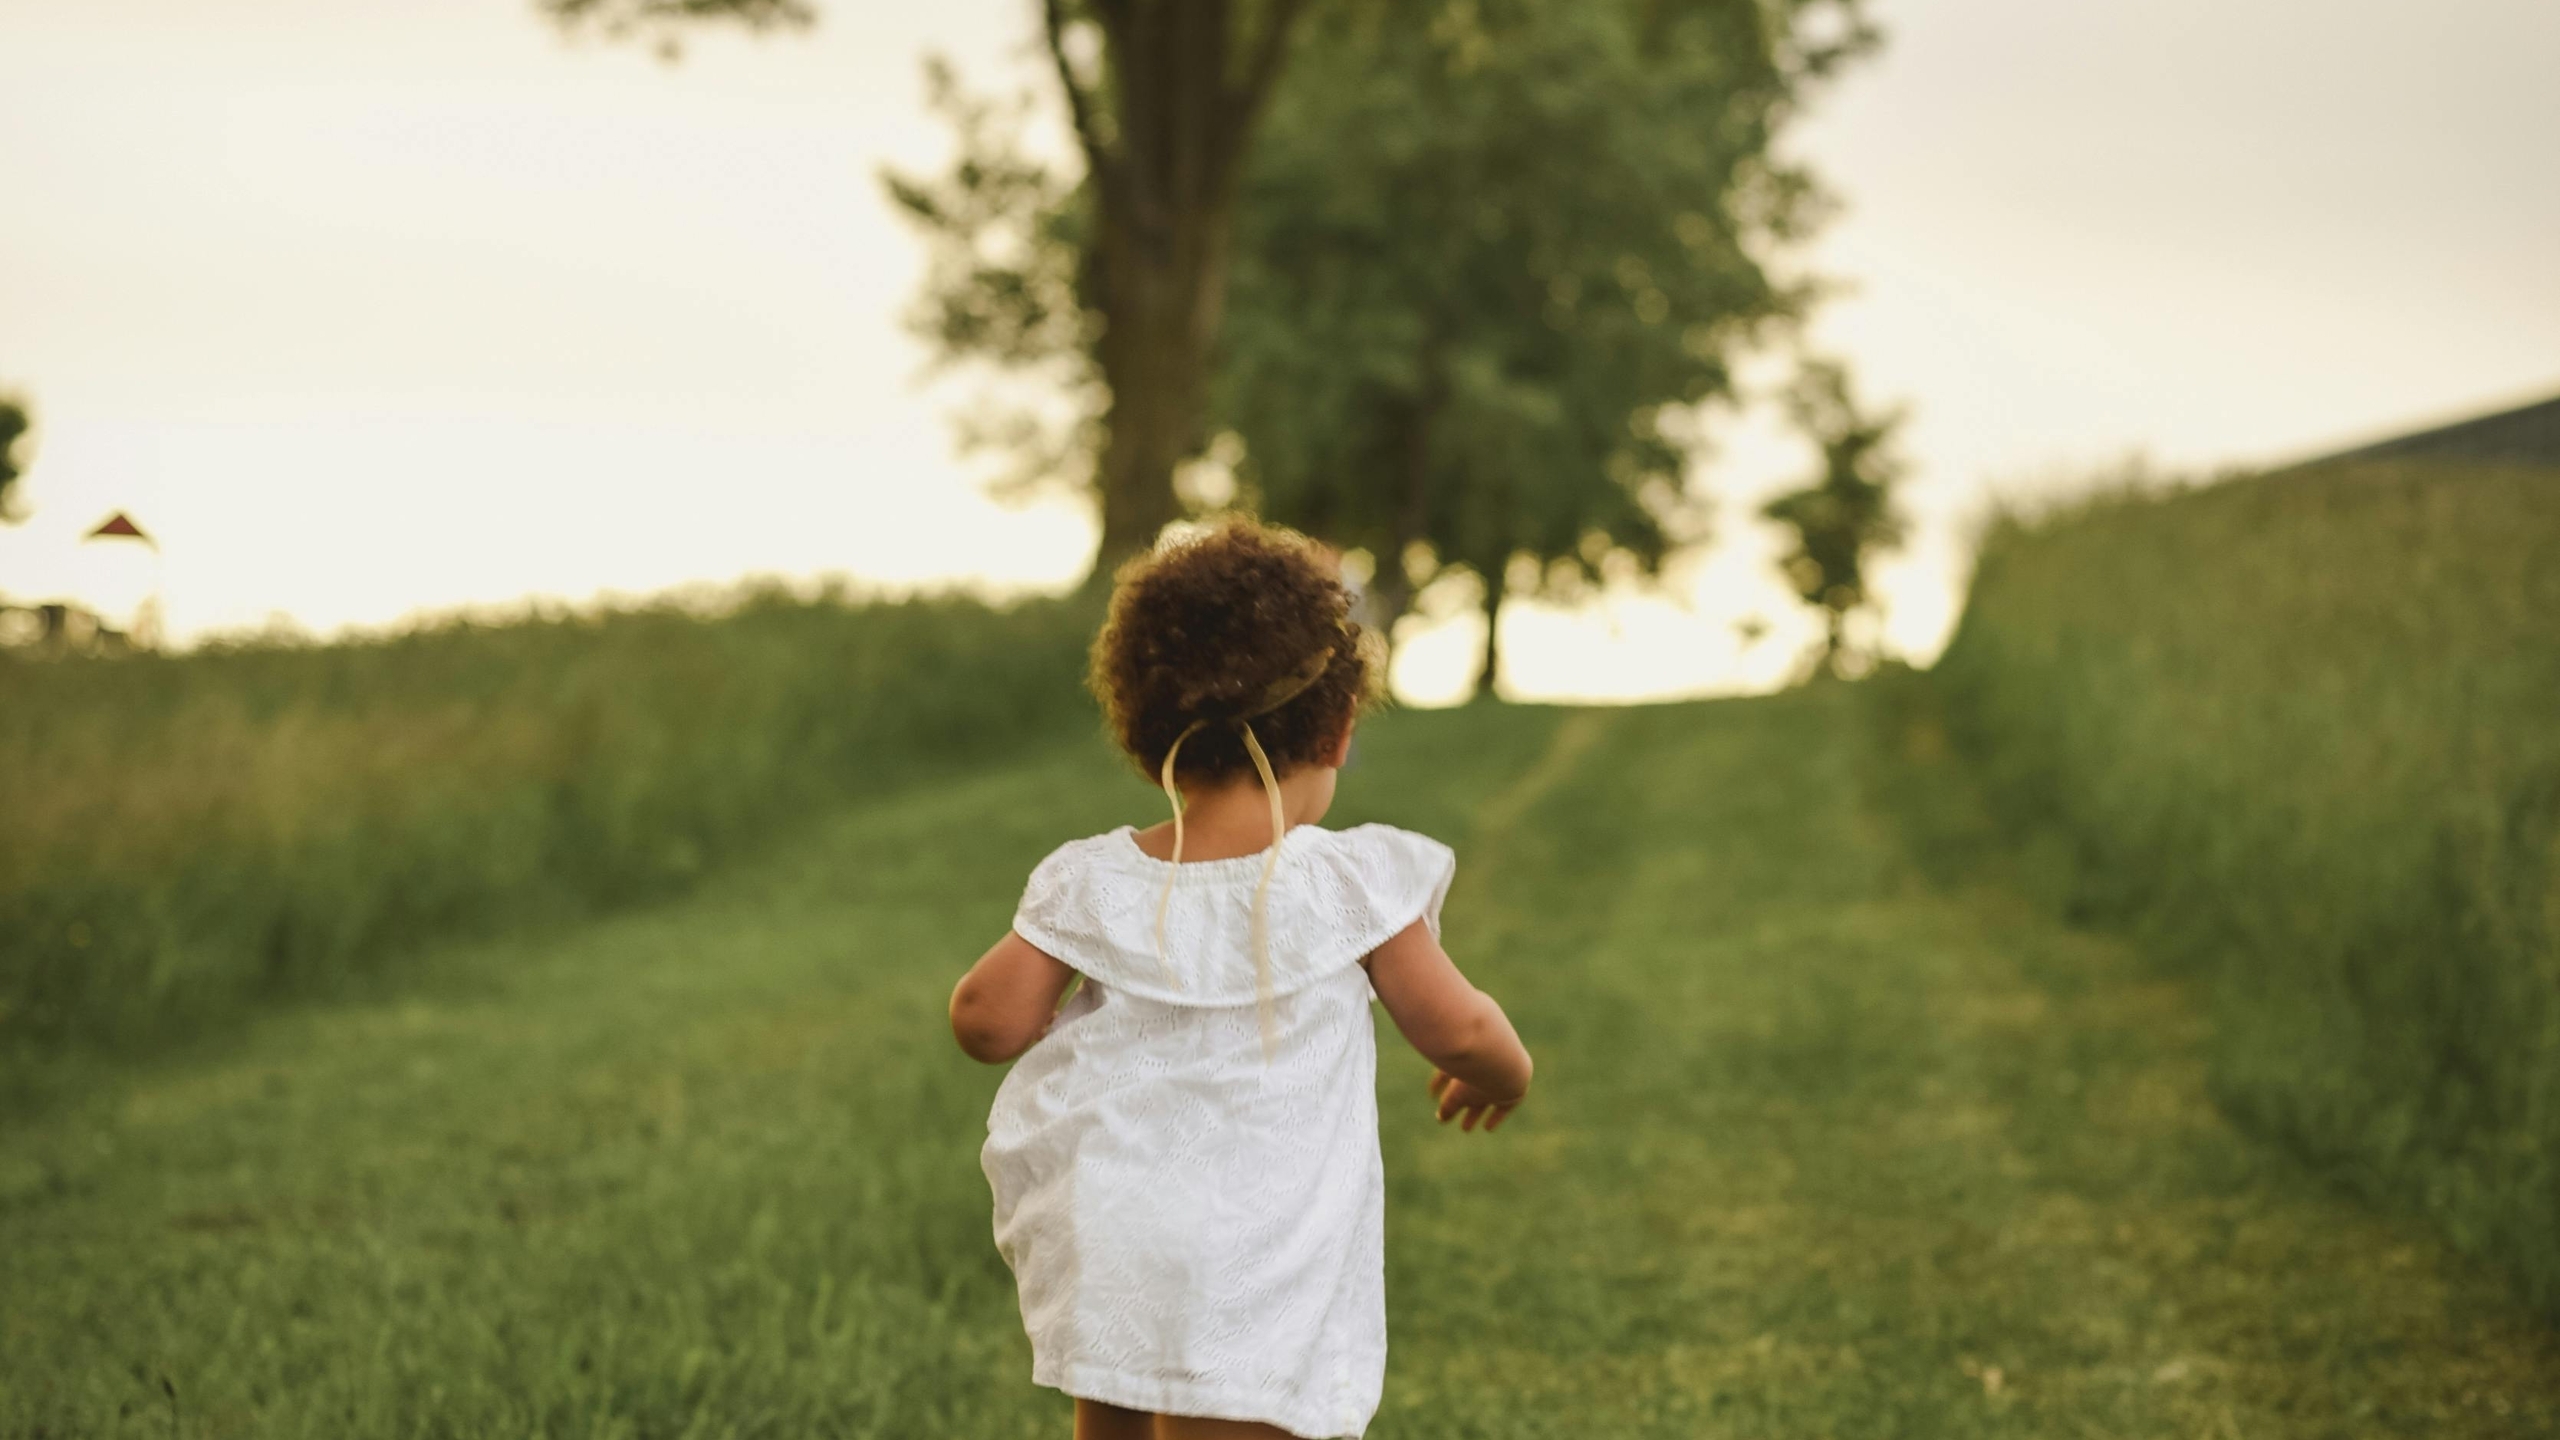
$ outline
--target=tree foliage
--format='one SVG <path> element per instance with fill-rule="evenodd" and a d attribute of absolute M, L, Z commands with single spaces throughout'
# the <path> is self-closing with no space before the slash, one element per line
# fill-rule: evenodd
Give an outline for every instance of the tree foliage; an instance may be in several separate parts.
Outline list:
<path fill-rule="evenodd" d="M 1084 167 L 1073 176 L 1031 153 L 1023 133 L 1041 101 L 970 96 L 944 63 L 928 65 L 929 101 L 955 128 L 957 155 L 938 175 L 883 174 L 891 199 L 927 238 L 928 279 L 909 321 L 943 358 L 1035 380 L 1045 406 L 973 408 L 962 436 L 1013 456 L 1012 482 L 1088 485 L 1102 508 L 1101 574 L 1180 513 L 1173 473 L 1222 433 L 1242 441 L 1237 477 L 1263 513 L 1372 556 L 1389 627 L 1422 582 L 1455 567 L 1482 579 L 1489 614 L 1518 591 L 1573 591 L 1619 569 L 1648 574 L 1704 524 L 1684 477 L 1703 445 L 1698 406 L 1731 393 L 1737 356 L 1802 312 L 1819 288 L 1784 271 L 1782 256 L 1824 213 L 1819 185 L 1773 150 L 1809 90 L 1877 42 L 1861 0 L 1438 0 L 1416 5 L 1292 0 L 1041 0 L 1046 57 Z M 626 31 L 720 17 L 759 27 L 807 21 L 803 0 L 538 0 L 564 22 Z"/>
<path fill-rule="evenodd" d="M 1845 372 L 1835 364 L 1807 365 L 1790 400 L 1795 419 L 1821 451 L 1823 471 L 1811 485 L 1769 501 L 1762 514 L 1792 529 L 1797 544 L 1781 564 L 1800 597 L 1824 613 L 1827 637 L 1819 658 L 1821 669 L 1839 675 L 1856 660 L 1845 637 L 1848 616 L 1872 603 L 1865 567 L 1868 557 L 1899 545 L 1906 525 L 1893 501 L 1892 490 L 1905 468 L 1895 449 L 1895 437 L 1905 417 L 1900 411 L 1869 412 L 1855 401 Z"/>
<path fill-rule="evenodd" d="M 19 446 L 32 427 L 32 419 L 22 398 L 0 393 L 0 522 L 12 522 L 21 517 L 15 506 L 13 490 L 24 472 L 24 457 L 17 452 Z"/>
<path fill-rule="evenodd" d="M 616 39 L 636 37 L 648 39 L 665 59 L 676 59 L 681 50 L 680 34 L 688 27 L 704 23 L 732 23 L 753 31 L 806 28 L 815 22 L 816 13 L 805 0 L 535 0 L 540 11 L 566 30 L 590 30 Z"/>
<path fill-rule="evenodd" d="M 941 366 L 972 362 L 1031 383 L 1048 403 L 1038 410 L 986 396 L 959 413 L 963 449 L 999 451 L 1009 462 L 997 492 L 1021 497 L 1045 489 L 1090 487 L 1109 396 L 1094 357 L 1101 317 L 1086 292 L 1091 216 L 1088 187 L 1024 150 L 1023 136 L 1039 102 L 1026 92 L 999 99 L 969 94 L 948 62 L 936 56 L 926 62 L 928 105 L 954 132 L 957 156 L 946 172 L 926 178 L 884 169 L 881 179 L 893 203 L 926 239 L 927 274 L 907 317 L 908 329 L 932 347 Z"/>
<path fill-rule="evenodd" d="M 1263 512 L 1377 556 L 1376 588 L 1390 619 L 1439 568 L 1458 564 L 1481 578 L 1490 613 L 1519 588 L 1576 590 L 1614 563 L 1648 573 L 1702 522 L 1683 480 L 1702 439 L 1696 406 L 1731 392 L 1735 354 L 1802 310 L 1814 289 L 1776 276 L 1770 259 L 1819 219 L 1821 194 L 1809 175 L 1770 154 L 1806 89 L 1875 41 L 1855 0 L 1767 7 L 1756 0 L 1600 0 L 1569 6 L 1510 0 L 1454 0 L 1433 6 L 1334 10 L 1312 24 L 1247 175 L 1231 316 L 1220 361 L 1219 418 L 1245 438 L 1243 478 Z"/>
<path fill-rule="evenodd" d="M 1770 152 L 1808 90 L 1876 42 L 1858 0 L 1603 0 L 1575 7 L 1510 0 L 1447 0 L 1427 6 L 1336 5 L 1309 15 L 1238 183 L 1231 278 L 1205 421 L 1185 452 L 1217 432 L 1238 435 L 1244 498 L 1267 515 L 1378 557 L 1376 591 L 1391 618 L 1432 575 L 1459 566 L 1483 578 L 1490 608 L 1518 589 L 1573 589 L 1616 567 L 1648 571 L 1702 526 L 1682 479 L 1701 442 L 1697 405 L 1730 392 L 1735 355 L 1805 308 L 1815 287 L 1780 276 L 1776 258 L 1820 220 L 1824 197 L 1810 176 Z M 1012 449 L 1028 474 L 1081 476 L 1070 459 L 1104 432 L 1096 422 L 1113 395 L 1100 350 L 1119 322 L 1098 304 L 1098 191 L 1031 159 L 1021 138 L 1028 105 L 970 98 L 939 68 L 933 96 L 961 140 L 951 169 L 928 180 L 891 175 L 891 194 L 926 233 L 934 259 L 915 325 L 946 355 L 1033 376 L 1070 402 L 1067 424 L 977 410 L 964 433 Z"/>

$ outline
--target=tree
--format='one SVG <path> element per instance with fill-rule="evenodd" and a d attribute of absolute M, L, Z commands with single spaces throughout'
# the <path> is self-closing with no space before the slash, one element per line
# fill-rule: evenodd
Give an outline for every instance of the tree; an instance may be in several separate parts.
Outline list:
<path fill-rule="evenodd" d="M 1080 182 L 1068 187 L 1021 157 L 1010 134 L 970 129 L 967 117 L 994 113 L 960 98 L 944 72 L 936 76 L 937 101 L 963 122 L 963 152 L 939 179 L 887 175 L 892 196 L 923 228 L 935 252 L 922 329 L 952 358 L 988 360 L 1010 369 L 1054 363 L 1062 341 L 1090 365 L 1088 389 L 1099 405 L 1093 480 L 1103 519 L 1097 575 L 1146 546 L 1180 510 L 1173 483 L 1176 466 L 1204 444 L 1208 368 L 1223 312 L 1235 223 L 1238 175 L 1262 112 L 1288 54 L 1305 0 L 1044 0 L 1044 37 L 1085 166 Z M 1072 246 L 1062 267 L 1054 241 Z"/>
<path fill-rule="evenodd" d="M 17 454 L 17 447 L 32 428 L 32 420 L 22 398 L 0 393 L 0 522 L 12 523 L 21 517 L 15 508 L 12 491 L 24 472 L 23 458 Z"/>
<path fill-rule="evenodd" d="M 680 34 L 688 26 L 708 22 L 735 23 L 753 31 L 806 28 L 815 21 L 815 13 L 804 0 L 536 0 L 539 9 L 566 29 L 593 29 L 615 38 L 642 36 L 649 39 L 662 57 L 672 61 L 680 55 Z"/>
<path fill-rule="evenodd" d="M 1853 657 L 1846 640 L 1847 617 L 1872 603 L 1864 572 L 1867 557 L 1899 545 L 1906 528 L 1890 493 L 1905 469 L 1894 450 L 1896 434 L 1905 417 L 1901 411 L 1868 413 L 1854 401 L 1845 372 L 1835 364 L 1808 364 L 1791 395 L 1791 408 L 1797 421 L 1821 449 L 1823 471 L 1812 485 L 1768 502 L 1762 514 L 1793 529 L 1797 544 L 1781 565 L 1801 598 L 1825 612 L 1826 640 L 1818 660 L 1820 672 L 1844 675 Z"/>
<path fill-rule="evenodd" d="M 1774 279 L 1766 261 L 1819 221 L 1822 197 L 1809 176 L 1769 153 L 1804 92 L 1876 40 L 1856 0 L 1610 0 L 1579 7 L 1455 0 L 1431 7 L 1339 6 L 1311 15 L 1240 183 L 1228 321 L 1216 351 L 1210 431 L 1240 436 L 1245 497 L 1265 514 L 1378 558 L 1375 587 L 1389 615 L 1402 613 L 1419 583 L 1454 565 L 1482 577 L 1489 611 L 1520 587 L 1570 590 L 1614 566 L 1647 571 L 1698 528 L 1680 481 L 1700 439 L 1697 403 L 1729 392 L 1733 353 L 1803 308 L 1814 287 Z M 1019 136 L 1024 107 L 970 99 L 937 69 L 933 97 L 962 140 L 955 165 L 930 183 L 890 176 L 892 192 L 934 242 L 919 325 L 951 357 L 988 361 L 1069 397 L 1065 425 L 981 410 L 966 433 L 1015 452 L 1027 473 L 1053 475 L 1100 427 L 1101 343 L 1116 322 L 1093 306 L 1095 191 L 1027 157 Z"/>
<path fill-rule="evenodd" d="M 1806 173 L 1772 159 L 1771 146 L 1806 90 L 1876 40 L 1855 0 L 1766 7 L 1757 0 L 1602 0 L 1567 7 L 1514 2 L 1333 11 L 1309 23 L 1291 87 L 1276 99 L 1246 179 L 1230 322 L 1220 351 L 1217 419 L 1244 438 L 1241 476 L 1261 512 L 1377 557 L 1373 589 L 1390 625 L 1432 575 L 1454 564 L 1482 580 L 1491 637 L 1513 593 L 1580 589 L 1612 566 L 1652 574 L 1674 544 L 1702 531 L 1683 478 L 1701 439 L 1696 407 L 1730 391 L 1733 356 L 1810 301 L 1812 286 L 1775 279 L 1766 260 L 1819 219 L 1820 193 Z M 1492 692 L 1500 653 L 1489 637 L 1480 693 Z"/>

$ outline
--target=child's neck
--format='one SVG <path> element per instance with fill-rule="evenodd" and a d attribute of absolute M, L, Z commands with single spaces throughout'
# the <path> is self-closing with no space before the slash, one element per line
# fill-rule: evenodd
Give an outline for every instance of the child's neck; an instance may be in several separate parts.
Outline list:
<path fill-rule="evenodd" d="M 1182 787 L 1185 800 L 1183 862 L 1216 860 L 1259 853 L 1268 847 L 1272 839 L 1269 802 L 1258 776 L 1249 774 L 1238 779 Z M 1319 820 L 1330 803 L 1332 773 L 1319 766 L 1307 766 L 1282 777 L 1278 786 L 1285 828 Z M 1173 827 L 1170 819 L 1138 831 L 1137 840 L 1142 850 L 1158 859 L 1171 859 Z"/>

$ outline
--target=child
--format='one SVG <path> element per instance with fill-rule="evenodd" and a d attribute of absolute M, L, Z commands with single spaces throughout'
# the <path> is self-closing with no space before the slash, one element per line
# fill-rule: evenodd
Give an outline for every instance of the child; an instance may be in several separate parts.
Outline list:
<path fill-rule="evenodd" d="M 1236 521 L 1123 567 L 1090 673 L 1119 744 L 1172 799 L 1172 821 L 1068 842 L 1034 869 L 1010 932 L 958 984 L 950 1014 L 960 1047 L 984 1063 L 1020 1059 L 997 1093 L 981 1162 L 994 1192 L 995 1241 L 1015 1274 L 1037 1382 L 1076 1396 L 1077 1440 L 1359 1436 L 1378 1407 L 1384 1371 L 1383 1180 L 1377 1134 L 1373 992 L 1407 1040 L 1436 1067 L 1430 1086 L 1441 1119 L 1494 1130 L 1527 1093 L 1532 1062 L 1500 1007 L 1461 976 L 1436 938 L 1455 859 L 1444 844 L 1384 825 L 1320 828 L 1376 672 L 1344 590 L 1301 536 Z"/>

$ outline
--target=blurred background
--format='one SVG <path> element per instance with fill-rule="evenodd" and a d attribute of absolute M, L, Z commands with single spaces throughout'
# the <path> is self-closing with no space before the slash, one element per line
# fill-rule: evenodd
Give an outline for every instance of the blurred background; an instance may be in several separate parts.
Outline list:
<path fill-rule="evenodd" d="M 156 589 L 169 642 L 283 624 L 316 635 L 537 595 L 578 602 L 757 575 L 1017 594 L 1067 589 L 1092 563 L 1097 517 L 1083 495 L 987 496 L 1010 456 L 957 453 L 953 420 L 984 414 L 985 389 L 910 324 L 934 250 L 882 193 L 882 167 L 932 177 L 953 160 L 954 130 L 928 107 L 922 57 L 943 54 L 977 93 L 1034 99 L 1007 137 L 1064 176 L 1079 164 L 1035 22 L 1015 0 L 835 7 L 807 31 L 686 27 L 680 63 L 584 26 L 570 38 L 514 0 L 410 8 L 273 0 L 238 6 L 121 1 L 8 18 L 5 185 L 22 220 L 0 242 L 1 379 L 34 413 L 16 527 L 0 531 L 0 592 L 21 605 L 63 598 L 121 618 Z M 1796 167 L 1826 194 L 1787 241 L 1766 226 L 1740 237 L 1776 277 L 1827 287 L 1790 333 L 1731 343 L 1679 473 L 1715 531 L 1663 584 L 1518 605 L 1508 681 L 1522 698 L 1632 698 L 1770 688 L 1787 677 L 1809 632 L 1774 564 L 1786 537 L 1754 512 L 1807 469 L 1806 444 L 1777 401 L 1798 351 L 1841 358 L 1877 407 L 1901 405 L 1908 543 L 1875 570 L 1881 647 L 1926 661 L 1953 627 L 1969 524 L 1987 495 L 2071 484 L 2138 453 L 2171 470 L 2297 459 L 2402 429 L 2541 398 L 2560 385 L 2560 193 L 2529 182 L 2560 121 L 2540 73 L 2556 47 L 2549 7 L 2481 0 L 2428 16 L 2287 3 L 2082 10 L 1961 0 L 1872 17 L 1894 41 L 1788 93 L 1747 163 Z M 1424 704 L 1467 694 L 1482 623 L 1470 612 L 1414 625 L 1398 688 Z M 161 542 L 156 567 L 78 537 L 121 510 Z"/>
<path fill-rule="evenodd" d="M 1114 565 L 1230 509 L 1322 539 L 1391 650 L 1392 693 L 1337 817 L 1423 827 L 1463 855 L 1449 938 L 1559 1079 L 1508 1149 L 1451 1151 L 1392 1098 L 1420 1072 L 1386 1059 L 1397 1356 L 1380 1435 L 2543 1435 L 2560 1433 L 2560 279 L 2560 10 L 2546 3 L 2030 5 L 2020 0 L 444 0 L 105 0 L 0 14 L 0 1434 L 1060 1434 L 1056 1397 L 1034 1392 L 973 1160 L 991 1076 L 941 1042 L 943 995 L 1050 845 L 1155 811 L 1097 740 L 1081 664 Z"/>

